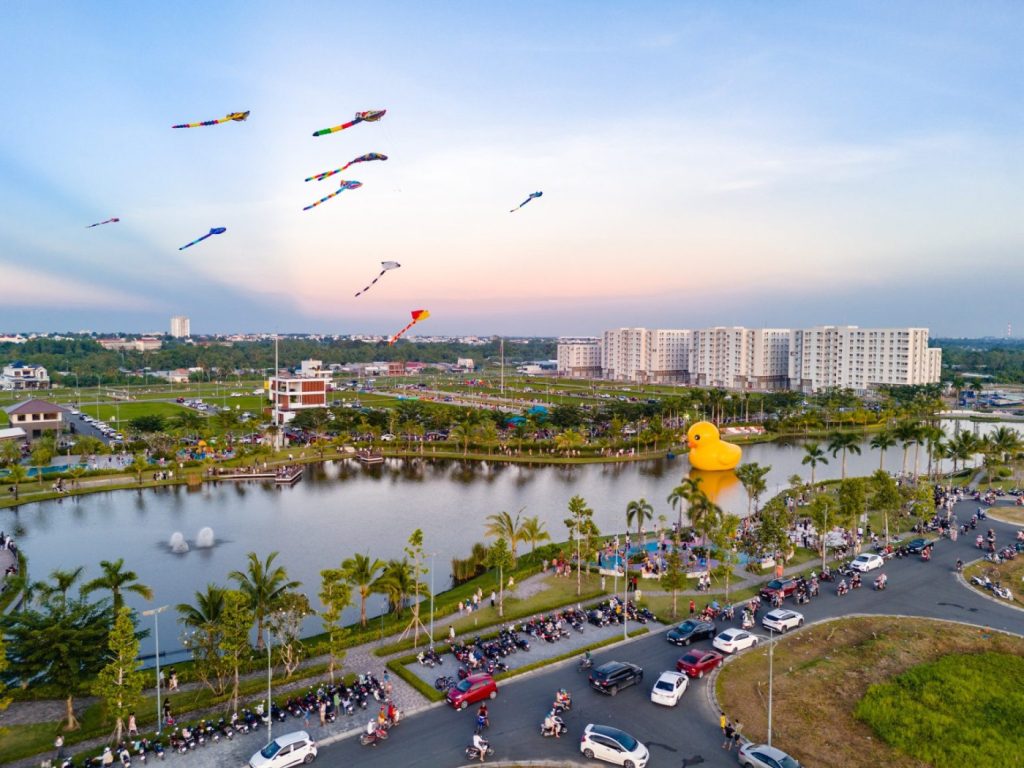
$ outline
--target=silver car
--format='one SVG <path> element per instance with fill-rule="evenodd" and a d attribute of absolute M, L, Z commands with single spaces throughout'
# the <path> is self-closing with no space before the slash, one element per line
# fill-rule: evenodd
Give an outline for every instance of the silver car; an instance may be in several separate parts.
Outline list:
<path fill-rule="evenodd" d="M 765 628 L 778 632 L 783 633 L 790 629 L 801 627 L 804 622 L 803 615 L 795 611 L 780 608 L 767 613 L 762 619 L 762 623 Z"/>
<path fill-rule="evenodd" d="M 745 768 L 801 768 L 801 764 L 786 753 L 774 747 L 763 744 L 746 743 L 740 749 L 738 753 L 739 764 Z"/>
<path fill-rule="evenodd" d="M 297 731 L 279 737 L 251 757 L 249 761 L 250 768 L 283 768 L 312 763 L 317 755 L 317 744 L 306 731 Z"/>

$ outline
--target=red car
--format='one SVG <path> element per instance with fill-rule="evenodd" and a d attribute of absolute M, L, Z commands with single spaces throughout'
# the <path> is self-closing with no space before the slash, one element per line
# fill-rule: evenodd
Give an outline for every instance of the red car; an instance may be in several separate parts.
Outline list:
<path fill-rule="evenodd" d="M 492 675 L 485 673 L 471 674 L 461 681 L 454 687 L 449 690 L 447 696 L 447 700 L 455 709 L 466 709 L 469 705 L 487 698 L 494 699 L 497 694 L 497 687 Z"/>
<path fill-rule="evenodd" d="M 702 678 L 705 674 L 710 672 L 722 663 L 724 658 L 720 653 L 710 650 L 694 649 L 680 657 L 677 662 L 677 671 L 684 673 L 689 677 Z"/>
<path fill-rule="evenodd" d="M 767 583 L 760 591 L 760 596 L 770 601 L 776 594 L 781 592 L 783 598 L 789 597 L 797 590 L 797 584 L 796 580 L 789 578 L 774 579 Z"/>

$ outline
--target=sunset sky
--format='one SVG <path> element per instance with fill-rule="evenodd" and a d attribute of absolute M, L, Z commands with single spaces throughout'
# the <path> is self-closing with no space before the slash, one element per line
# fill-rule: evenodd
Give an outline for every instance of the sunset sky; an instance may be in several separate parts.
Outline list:
<path fill-rule="evenodd" d="M 165 330 L 171 314 L 191 315 L 193 332 L 278 331 L 388 334 L 404 325 L 412 308 L 431 310 L 419 333 L 596 334 L 609 327 L 794 326 L 818 324 L 921 325 L 943 335 L 1002 335 L 1009 321 L 1024 331 L 1020 288 L 1024 273 L 1024 4 L 1014 2 L 830 3 L 786 2 L 548 2 L 9 3 L 3 9 L 3 115 L 0 130 L 0 330 Z M 302 180 L 372 150 L 390 156 L 319 183 Z M 312 132 L 380 107 L 389 110 L 382 121 L 313 139 Z M 251 109 L 249 121 L 187 130 L 169 127 Z M 383 259 L 403 264 L 358 300 L 352 295 L 376 274 Z M 339 177 L 364 183 L 309 212 L 301 208 L 336 189 Z M 180 253 L 177 249 L 217 225 L 229 231 Z M 537 189 L 545 195 L 514 214 L 508 211 Z M 115 215 L 120 223 L 84 229 Z"/>

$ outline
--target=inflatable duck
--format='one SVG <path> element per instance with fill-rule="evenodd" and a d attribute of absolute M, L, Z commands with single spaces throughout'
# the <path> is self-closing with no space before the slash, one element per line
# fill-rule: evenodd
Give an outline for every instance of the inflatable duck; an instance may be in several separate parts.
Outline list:
<path fill-rule="evenodd" d="M 719 431 L 715 425 L 706 421 L 702 421 L 690 426 L 687 435 L 689 450 L 689 459 L 692 466 L 701 470 L 717 471 L 734 469 L 740 461 L 742 453 L 741 448 L 721 440 Z"/>

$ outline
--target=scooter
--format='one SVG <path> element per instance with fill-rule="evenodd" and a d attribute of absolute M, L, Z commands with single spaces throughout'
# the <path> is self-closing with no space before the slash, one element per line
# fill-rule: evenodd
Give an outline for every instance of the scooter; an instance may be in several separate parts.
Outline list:
<path fill-rule="evenodd" d="M 364 746 L 371 746 L 376 747 L 378 743 L 387 739 L 388 735 L 387 730 L 377 727 L 372 734 L 365 731 L 360 735 L 360 744 Z"/>
<path fill-rule="evenodd" d="M 465 754 L 466 758 L 470 760 L 476 760 L 481 759 L 481 751 L 475 745 L 471 744 L 466 747 Z M 494 749 L 486 742 L 484 742 L 483 751 L 483 758 L 494 755 Z"/>
<path fill-rule="evenodd" d="M 544 737 L 559 737 L 566 734 L 568 730 L 567 726 L 561 718 L 556 715 L 553 719 L 555 723 L 554 728 L 546 728 L 543 721 L 541 725 L 541 735 Z"/>
<path fill-rule="evenodd" d="M 585 672 L 589 669 L 593 669 L 594 665 L 594 660 L 588 656 L 584 656 L 579 662 L 576 666 L 576 672 Z"/>

